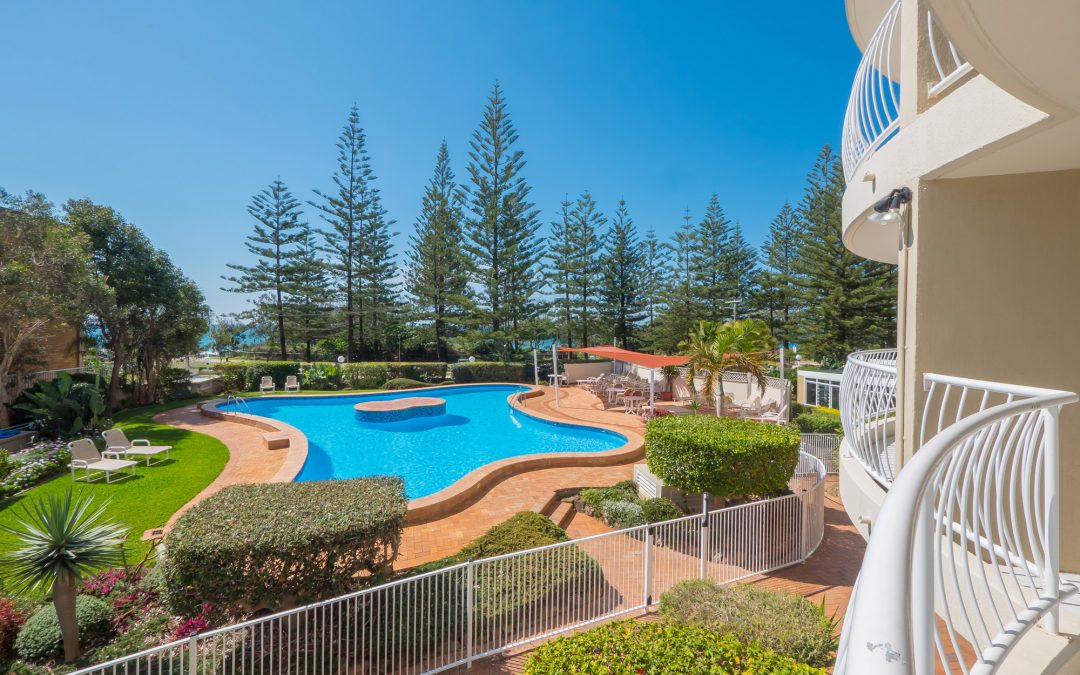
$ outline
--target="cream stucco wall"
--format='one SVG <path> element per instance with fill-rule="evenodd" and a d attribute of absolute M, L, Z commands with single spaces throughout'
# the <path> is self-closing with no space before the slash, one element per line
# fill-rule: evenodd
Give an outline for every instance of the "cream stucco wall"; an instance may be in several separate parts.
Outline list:
<path fill-rule="evenodd" d="M 903 452 L 908 455 L 916 443 L 924 397 L 921 375 L 930 372 L 1080 392 L 1080 359 L 1075 350 L 1080 339 L 1080 214 L 1076 207 L 1080 189 L 1080 170 L 1068 171 L 918 182 L 912 212 L 912 242 L 906 256 L 901 256 L 901 296 L 908 295 L 901 305 L 902 398 Z M 1080 572 L 1080 490 L 1063 490 L 1061 497 L 1061 548 L 1063 569 Z M 1073 405 L 1062 412 L 1061 485 L 1075 485 L 1080 478 L 1080 405 Z"/>

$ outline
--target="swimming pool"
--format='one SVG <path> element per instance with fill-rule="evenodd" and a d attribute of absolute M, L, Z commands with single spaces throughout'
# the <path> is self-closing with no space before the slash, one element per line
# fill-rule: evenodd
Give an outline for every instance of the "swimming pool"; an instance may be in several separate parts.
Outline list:
<path fill-rule="evenodd" d="M 619 433 L 594 428 L 549 422 L 512 409 L 506 398 L 513 393 L 527 391 L 529 387 L 509 385 L 477 385 L 346 396 L 306 396 L 257 398 L 248 400 L 251 414 L 281 420 L 299 429 L 308 439 L 308 457 L 295 481 L 307 481 L 375 475 L 398 475 L 404 478 L 407 497 L 414 499 L 437 492 L 484 464 L 509 457 L 548 452 L 596 452 L 622 447 L 628 440 Z M 442 415 L 376 423 L 360 421 L 354 407 L 358 402 L 432 396 L 446 400 L 446 412 Z"/>

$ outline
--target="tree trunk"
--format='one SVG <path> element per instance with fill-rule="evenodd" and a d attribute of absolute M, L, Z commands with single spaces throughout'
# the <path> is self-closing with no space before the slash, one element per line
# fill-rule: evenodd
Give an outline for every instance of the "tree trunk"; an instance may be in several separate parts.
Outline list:
<path fill-rule="evenodd" d="M 124 340 L 124 331 L 121 329 L 117 331 L 117 338 L 112 346 L 113 348 L 113 361 L 110 379 L 109 390 L 109 402 L 110 406 L 114 411 L 118 408 L 120 400 L 122 394 L 121 389 L 120 374 L 123 361 L 125 355 L 121 346 Z"/>
<path fill-rule="evenodd" d="M 80 647 L 75 605 L 76 595 L 75 585 L 71 582 L 57 579 L 53 585 L 53 602 L 57 615 L 62 637 L 65 662 L 72 662 L 80 656 Z"/>

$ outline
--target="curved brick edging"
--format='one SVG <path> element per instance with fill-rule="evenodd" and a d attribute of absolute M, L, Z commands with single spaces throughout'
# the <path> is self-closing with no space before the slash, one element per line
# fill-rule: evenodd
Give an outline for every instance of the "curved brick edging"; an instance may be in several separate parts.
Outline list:
<path fill-rule="evenodd" d="M 226 403 L 226 399 L 215 399 L 198 404 L 198 409 L 203 416 L 253 427 L 265 431 L 264 440 L 268 452 L 275 452 L 279 449 L 287 450 L 287 455 L 281 467 L 268 482 L 292 482 L 299 473 L 307 459 L 308 449 L 308 439 L 300 430 L 293 426 L 275 419 L 242 413 L 234 413 L 226 414 L 213 408 L 218 405 Z M 283 437 L 287 439 L 287 445 L 282 446 L 280 442 Z"/>
<path fill-rule="evenodd" d="M 531 471 L 554 468 L 618 466 L 644 458 L 644 438 L 640 433 L 623 427 L 615 428 L 600 423 L 560 419 L 537 410 L 527 409 L 521 404 L 522 400 L 542 396 L 544 391 L 535 386 L 518 383 L 488 382 L 427 387 L 424 391 L 473 386 L 528 386 L 529 391 L 511 393 L 507 398 L 508 404 L 520 413 L 557 425 L 594 428 L 615 433 L 628 439 L 623 446 L 611 450 L 596 452 L 543 453 L 517 456 L 491 462 L 475 469 L 445 488 L 433 494 L 409 501 L 405 524 L 410 526 L 430 522 L 459 511 L 478 500 L 494 486 L 509 477 Z M 223 398 L 199 404 L 203 415 L 249 425 L 269 431 L 277 431 L 276 427 L 281 426 L 296 431 L 304 440 L 304 459 L 306 459 L 306 437 L 297 429 L 273 419 L 247 414 L 225 414 L 209 408 L 226 402 Z M 358 396 L 354 394 L 329 393 L 303 396 Z M 292 480 L 303 465 L 302 459 L 292 476 L 286 480 Z M 292 464 L 292 448 L 286 464 Z M 278 476 L 285 472 L 284 466 Z"/>

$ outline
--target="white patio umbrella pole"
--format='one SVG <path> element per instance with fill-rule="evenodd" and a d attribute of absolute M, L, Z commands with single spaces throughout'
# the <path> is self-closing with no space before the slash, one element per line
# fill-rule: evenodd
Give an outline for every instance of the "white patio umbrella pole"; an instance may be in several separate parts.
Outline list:
<path fill-rule="evenodd" d="M 655 385 L 654 381 L 655 369 L 650 369 L 649 384 L 649 408 L 650 414 L 654 414 L 654 407 Z"/>
<path fill-rule="evenodd" d="M 560 407 L 559 382 L 557 362 L 557 346 L 553 341 L 552 347 L 553 367 L 555 394 L 555 399 L 556 407 Z"/>
<path fill-rule="evenodd" d="M 534 348 L 533 350 L 534 362 L 534 384 L 539 385 L 538 355 L 538 350 Z"/>
<path fill-rule="evenodd" d="M 779 377 L 782 381 L 784 379 L 785 361 L 785 350 L 782 344 L 780 347 L 779 370 Z"/>

